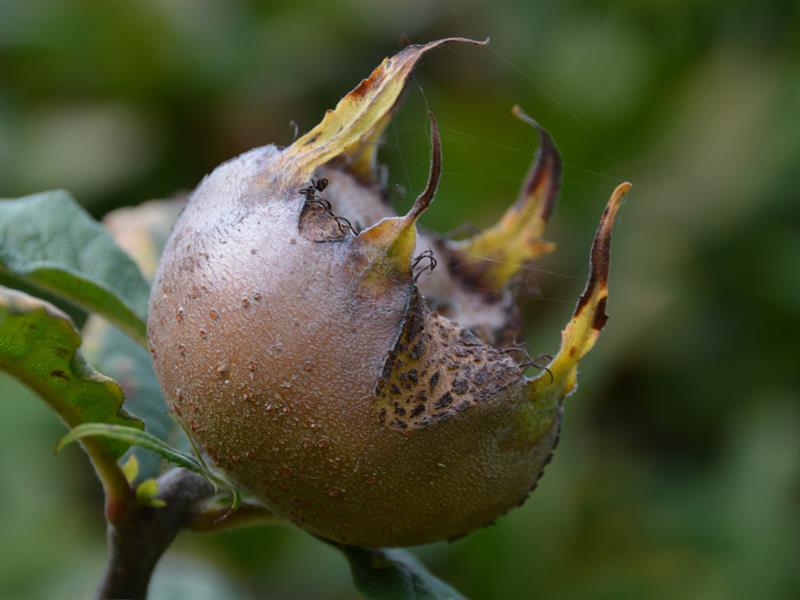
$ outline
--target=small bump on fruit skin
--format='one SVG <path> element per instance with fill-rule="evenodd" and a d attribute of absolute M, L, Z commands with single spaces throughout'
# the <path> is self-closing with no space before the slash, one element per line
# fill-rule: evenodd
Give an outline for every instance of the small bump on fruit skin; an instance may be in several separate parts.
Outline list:
<path fill-rule="evenodd" d="M 521 334 L 521 320 L 507 288 L 515 273 L 470 261 L 470 252 L 504 252 L 524 263 L 553 248 L 539 238 L 550 215 L 560 179 L 560 158 L 544 131 L 546 153 L 499 227 L 457 244 L 417 230 L 416 220 L 434 198 L 441 162 L 436 120 L 431 116 L 433 161 L 428 185 L 406 216 L 395 216 L 375 179 L 374 142 L 388 123 L 406 79 L 419 57 L 451 39 L 410 47 L 380 65 L 313 130 L 283 150 L 270 146 L 254 149 L 218 167 L 198 186 L 170 235 L 152 288 L 148 332 L 159 382 L 175 414 L 217 465 L 274 511 L 320 537 L 363 547 L 406 546 L 459 537 L 492 521 L 526 499 L 551 456 L 559 434 L 563 399 L 575 386 L 576 363 L 592 345 L 603 323 L 610 225 L 617 208 L 605 216 L 593 257 L 592 281 L 563 336 L 562 349 L 551 364 L 551 376 L 525 377 L 523 368 L 502 348 Z M 430 248 L 438 260 L 438 269 L 415 282 L 412 259 Z M 457 285 L 465 276 L 484 287 L 478 290 Z M 364 229 L 342 227 L 342 218 Z"/>

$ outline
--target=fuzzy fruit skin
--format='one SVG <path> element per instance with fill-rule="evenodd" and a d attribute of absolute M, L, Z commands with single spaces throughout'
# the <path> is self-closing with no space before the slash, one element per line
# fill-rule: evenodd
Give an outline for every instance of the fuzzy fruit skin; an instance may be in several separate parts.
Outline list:
<path fill-rule="evenodd" d="M 300 235 L 298 225 L 304 202 L 296 187 L 286 185 L 269 167 L 276 148 L 267 145 L 218 167 L 196 190 L 168 240 L 151 294 L 148 331 L 155 367 L 165 398 L 191 435 L 228 474 L 277 513 L 322 538 L 363 547 L 408 546 L 461 536 L 490 522 L 525 499 L 551 454 L 560 421 L 560 399 L 532 408 L 525 379 L 512 360 L 488 349 L 489 363 L 503 371 L 503 386 L 424 426 L 393 427 L 380 417 L 376 387 L 406 325 L 416 294 L 411 277 L 388 277 L 380 285 L 364 284 L 362 258 L 352 236 L 322 244 Z"/>

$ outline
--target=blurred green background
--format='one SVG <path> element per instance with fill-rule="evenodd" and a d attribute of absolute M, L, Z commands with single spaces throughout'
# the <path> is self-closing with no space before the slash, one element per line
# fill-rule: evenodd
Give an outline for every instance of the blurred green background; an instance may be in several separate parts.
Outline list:
<path fill-rule="evenodd" d="M 743 598 L 796 598 L 800 593 L 800 273 L 800 4 L 793 1 L 698 0 L 515 2 L 424 2 L 417 0 L 261 3 L 236 0 L 91 1 L 3 0 L 0 4 L 0 196 L 16 196 L 56 187 L 68 188 L 98 218 L 112 208 L 189 190 L 218 163 L 254 146 L 292 141 L 291 119 L 306 131 L 384 57 L 402 47 L 404 36 L 417 43 L 448 35 L 492 36 L 489 48 L 447 46 L 427 57 L 416 73 L 382 151 L 401 208 L 422 188 L 428 170 L 427 107 L 436 112 L 442 129 L 445 167 L 438 199 L 423 221 L 428 227 L 447 232 L 466 222 L 486 227 L 510 204 L 537 145 L 533 131 L 510 117 L 509 107 L 518 103 L 552 132 L 566 162 L 564 187 L 549 233 L 560 249 L 530 272 L 535 291 L 524 294 L 532 352 L 553 352 L 584 281 L 591 235 L 611 189 L 624 178 L 636 184 L 622 212 L 614 245 L 608 327 L 582 367 L 580 390 L 568 400 L 561 446 L 539 489 L 524 507 L 462 540 L 418 549 L 430 568 L 472 598 Z M 63 427 L 44 405 L 12 381 L 1 379 L 4 412 L 0 424 L 0 597 L 69 598 L 88 594 L 103 565 L 104 539 L 100 493 L 87 461 L 77 448 L 52 456 Z M 215 535 L 183 534 L 160 567 L 152 590 L 154 598 L 354 598 L 345 560 L 298 529 L 273 526 Z"/>

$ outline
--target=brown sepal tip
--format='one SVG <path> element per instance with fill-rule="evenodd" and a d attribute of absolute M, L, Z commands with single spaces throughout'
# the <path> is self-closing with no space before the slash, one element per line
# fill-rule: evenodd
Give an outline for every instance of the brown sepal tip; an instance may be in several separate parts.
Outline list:
<path fill-rule="evenodd" d="M 545 223 L 549 221 L 556 203 L 560 191 L 563 168 L 561 156 L 552 138 L 546 129 L 530 116 L 520 106 L 516 105 L 512 107 L 512 115 L 539 131 L 540 144 L 535 161 L 524 182 L 517 202 L 518 206 L 526 201 L 525 200 L 535 194 L 537 190 L 545 185 L 549 186 L 545 193 L 544 200 L 538 210 L 539 215 Z"/>
<path fill-rule="evenodd" d="M 610 263 L 610 251 L 613 226 L 623 198 L 633 185 L 628 182 L 624 182 L 616 187 L 610 198 L 599 223 L 592 246 L 590 262 L 590 276 L 585 289 L 579 300 L 573 315 L 577 317 L 590 300 L 597 290 L 606 290 L 607 286 Z M 608 318 L 605 312 L 607 297 L 597 299 L 597 311 L 593 323 L 593 328 L 599 330 L 603 327 Z"/>
<path fill-rule="evenodd" d="M 426 187 L 423 191 L 417 198 L 405 218 L 415 222 L 419 217 L 430 205 L 435 195 L 441 175 L 442 164 L 441 140 L 436 118 L 432 111 L 428 113 L 431 129 L 431 163 L 428 180 Z"/>

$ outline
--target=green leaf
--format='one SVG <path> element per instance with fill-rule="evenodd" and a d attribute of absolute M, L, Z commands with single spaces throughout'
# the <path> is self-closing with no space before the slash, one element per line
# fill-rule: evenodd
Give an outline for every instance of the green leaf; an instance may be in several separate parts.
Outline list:
<path fill-rule="evenodd" d="M 83 352 L 93 365 L 119 382 L 125 392 L 125 408 L 145 421 L 145 430 L 166 442 L 188 452 L 191 446 L 183 430 L 171 416 L 163 397 L 148 352 L 99 315 L 91 315 L 83 330 Z M 150 278 L 154 274 L 165 242 L 174 222 L 185 203 L 183 199 L 149 201 L 134 207 L 120 208 L 105 215 L 103 223 L 118 245 L 135 261 L 145 278 Z M 139 477 L 143 479 L 157 476 L 161 465 L 159 456 L 138 446 L 130 449 L 139 461 Z"/>
<path fill-rule="evenodd" d="M 234 484 L 218 474 L 213 472 L 199 459 L 178 450 L 151 434 L 136 428 L 104 423 L 85 423 L 74 428 L 60 440 L 56 448 L 57 452 L 67 445 L 79 439 L 90 437 L 97 437 L 122 442 L 128 445 L 136 445 L 155 453 L 171 463 L 194 472 L 204 477 L 217 487 L 224 487 L 232 494 L 231 512 L 235 511 L 240 505 L 241 499 L 239 491 Z"/>
<path fill-rule="evenodd" d="M 148 352 L 107 321 L 94 315 L 89 320 L 83 331 L 84 340 L 83 349 L 85 355 L 96 367 L 116 380 L 124 390 L 126 409 L 144 421 L 146 431 L 160 439 L 187 451 L 191 447 L 183 431 L 169 413 L 156 378 Z M 157 475 L 161 466 L 161 462 L 158 456 L 139 447 L 130 449 L 138 459 L 140 477 L 146 479 Z"/>
<path fill-rule="evenodd" d="M 174 448 L 158 438 L 140 429 L 129 427 L 96 422 L 82 424 L 75 427 L 60 440 L 55 451 L 61 451 L 67 445 L 79 439 L 90 437 L 100 437 L 123 442 L 129 446 L 137 445 L 157 454 L 166 460 L 176 465 L 203 475 L 207 470 L 199 460 Z"/>
<path fill-rule="evenodd" d="M 463 596 L 453 588 L 433 575 L 409 552 L 396 549 L 370 550 L 348 546 L 338 546 L 348 559 L 356 588 L 368 600 L 464 600 Z"/>
<path fill-rule="evenodd" d="M 64 313 L 48 303 L 18 291 L 0 287 L 0 368 L 17 378 L 41 396 L 60 416 L 70 428 L 86 422 L 101 422 L 128 426 L 132 429 L 144 427 L 141 422 L 122 410 L 123 392 L 116 382 L 94 370 L 83 358 L 78 349 L 82 340 L 72 322 Z M 105 440 L 104 447 L 116 460 L 129 446 L 121 440 Z"/>
<path fill-rule="evenodd" d="M 129 256 L 119 248 L 105 228 L 95 221 L 65 191 L 52 191 L 16 199 L 0 199 L 0 271 L 60 297 L 88 311 L 103 315 L 143 345 L 146 343 L 146 317 L 149 294 L 149 285 Z"/>

